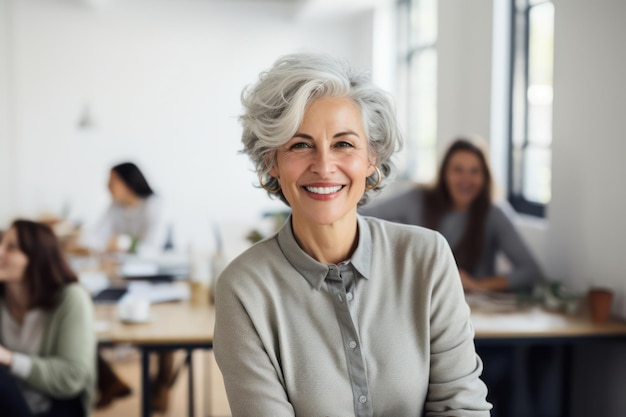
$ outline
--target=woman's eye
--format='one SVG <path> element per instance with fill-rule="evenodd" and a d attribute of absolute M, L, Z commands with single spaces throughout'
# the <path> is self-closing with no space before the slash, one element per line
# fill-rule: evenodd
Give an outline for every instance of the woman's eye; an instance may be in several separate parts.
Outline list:
<path fill-rule="evenodd" d="M 339 148 L 352 147 L 354 146 L 350 143 L 345 141 L 339 141 L 341 142 L 337 142 L 335 146 Z"/>
<path fill-rule="evenodd" d="M 294 150 L 300 149 L 304 149 L 311 148 L 311 146 L 309 143 L 303 142 L 297 142 L 299 143 L 292 144 L 289 149 Z"/>

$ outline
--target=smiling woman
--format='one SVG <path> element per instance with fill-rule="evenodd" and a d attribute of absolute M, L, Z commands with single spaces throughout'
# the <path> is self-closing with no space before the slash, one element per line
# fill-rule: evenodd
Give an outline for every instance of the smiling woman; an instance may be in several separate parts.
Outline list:
<path fill-rule="evenodd" d="M 25 220 L 16 220 L 0 240 L 0 402 L 3 414 L 18 417 L 53 417 L 57 416 L 78 417 L 89 416 L 95 389 L 96 368 L 95 363 L 96 339 L 94 329 L 93 307 L 89 295 L 77 282 L 77 278 L 64 259 L 59 242 L 51 229 L 45 225 Z"/>
<path fill-rule="evenodd" d="M 366 189 L 366 178 L 375 172 L 375 160 L 372 155 L 368 155 L 367 139 L 363 130 L 360 113 L 356 104 L 348 98 L 319 98 L 310 104 L 305 112 L 301 125 L 293 137 L 277 150 L 275 163 L 270 170 L 270 175 L 278 179 L 284 196 L 292 208 L 292 223 L 295 230 L 309 230 L 317 226 L 336 224 L 350 218 Z M 337 262 L 345 259 L 348 253 L 338 253 L 339 259 L 327 259 L 326 262 Z"/>
<path fill-rule="evenodd" d="M 483 365 L 474 350 L 473 334 L 457 271 L 450 250 L 441 236 L 429 230 L 358 216 L 357 207 L 382 186 L 392 170 L 390 158 L 401 142 L 390 97 L 343 61 L 322 55 L 295 54 L 280 58 L 243 96 L 244 113 L 242 117 L 244 150 L 254 162 L 263 187 L 291 207 L 291 215 L 277 233 L 254 245 L 234 260 L 218 278 L 216 292 L 215 356 L 222 372 L 233 416 L 290 416 L 337 415 L 372 416 L 458 415 L 489 416 L 485 385 L 478 379 Z"/>

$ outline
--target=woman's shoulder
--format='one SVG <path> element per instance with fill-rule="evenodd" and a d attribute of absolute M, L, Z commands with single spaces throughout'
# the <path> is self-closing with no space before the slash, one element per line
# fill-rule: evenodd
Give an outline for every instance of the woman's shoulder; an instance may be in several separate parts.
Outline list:
<path fill-rule="evenodd" d="M 425 227 L 416 225 L 399 223 L 372 217 L 366 217 L 373 243 L 382 243 L 392 245 L 403 243 L 411 243 L 416 244 L 422 247 L 427 244 L 437 244 L 443 237 L 439 232 Z"/>
<path fill-rule="evenodd" d="M 152 194 L 143 200 L 145 206 L 148 211 L 161 211 L 166 207 L 165 200 L 161 195 L 156 194 Z"/>
<path fill-rule="evenodd" d="M 494 222 L 498 224 L 505 222 L 506 223 L 511 223 L 513 220 L 516 214 L 514 210 L 509 203 L 505 200 L 500 200 L 492 203 L 487 214 L 489 219 Z"/>
<path fill-rule="evenodd" d="M 276 256 L 280 249 L 277 243 L 276 234 L 258 242 L 246 249 L 230 261 L 220 276 L 229 276 L 240 275 L 245 272 L 258 271 L 268 264 L 276 262 L 283 257 Z"/>
<path fill-rule="evenodd" d="M 366 219 L 370 228 L 372 261 L 379 265 L 383 265 L 387 268 L 406 268 L 409 264 L 412 271 L 429 271 L 436 265 L 443 265 L 451 259 L 451 251 L 447 241 L 442 234 L 437 231 L 420 226 L 401 224 L 374 218 Z"/>
<path fill-rule="evenodd" d="M 59 290 L 58 297 L 58 308 L 63 308 L 63 306 L 75 305 L 90 304 L 91 302 L 91 297 L 87 290 L 77 282 L 75 283 L 69 283 Z"/>

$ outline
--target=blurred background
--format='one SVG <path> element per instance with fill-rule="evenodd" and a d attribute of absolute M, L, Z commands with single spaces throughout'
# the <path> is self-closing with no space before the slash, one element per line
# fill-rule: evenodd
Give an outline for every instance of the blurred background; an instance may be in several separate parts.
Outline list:
<path fill-rule="evenodd" d="M 622 43 L 626 36 L 626 3 L 620 0 L 403 0 L 221 0 L 0 0 L 0 229 L 16 217 L 61 217 L 85 226 L 95 223 L 109 202 L 106 183 L 111 165 L 127 160 L 136 161 L 159 194 L 165 197 L 172 215 L 177 245 L 184 250 L 215 251 L 219 233 L 227 259 L 247 248 L 246 235 L 262 223 L 264 213 L 285 209 L 254 186 L 258 181 L 247 158 L 240 154 L 239 98 L 243 87 L 250 83 L 280 55 L 297 51 L 320 51 L 346 57 L 357 67 L 371 72 L 375 82 L 395 96 L 407 143 L 398 160 L 400 180 L 428 181 L 434 177 L 438 154 L 455 135 L 480 135 L 489 143 L 495 178 L 501 193 L 520 213 L 516 221 L 550 279 L 561 281 L 574 292 L 582 293 L 592 286 L 610 287 L 615 293 L 614 315 L 626 318 L 626 284 L 624 263 L 626 150 L 624 119 L 626 56 Z M 600 374 L 584 369 L 584 356 L 578 356 L 585 378 L 610 378 L 616 392 L 603 394 L 610 412 L 626 408 L 625 399 L 616 394 L 626 388 L 626 351 L 618 345 L 601 352 L 584 352 L 608 358 Z M 586 415 L 583 398 L 577 412 Z"/>

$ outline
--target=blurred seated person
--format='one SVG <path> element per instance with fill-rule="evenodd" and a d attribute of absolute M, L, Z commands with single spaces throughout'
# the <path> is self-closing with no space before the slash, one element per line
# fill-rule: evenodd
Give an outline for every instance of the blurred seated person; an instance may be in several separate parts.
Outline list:
<path fill-rule="evenodd" d="M 21 417 L 39 416 L 54 417 L 78 417 L 89 416 L 95 392 L 96 370 L 96 341 L 93 306 L 90 296 L 77 282 L 77 278 L 64 259 L 59 242 L 52 230 L 46 225 L 25 220 L 14 221 L 0 241 L 0 414 L 4 416 Z"/>
<path fill-rule="evenodd" d="M 379 200 L 360 209 L 361 214 L 407 224 L 421 225 L 439 231 L 448 241 L 455 256 L 465 291 L 496 290 L 494 291 L 528 289 L 541 279 L 542 273 L 536 261 L 513 224 L 507 212 L 511 208 L 503 204 L 495 205 L 492 200 L 492 176 L 484 153 L 476 143 L 466 139 L 457 139 L 449 147 L 444 156 L 435 185 L 430 188 L 419 185 L 383 200 Z M 508 274 L 498 274 L 496 261 L 498 253 L 503 253 L 512 266 Z"/>
<path fill-rule="evenodd" d="M 172 247 L 171 237 L 168 232 L 164 216 L 162 202 L 155 194 L 141 170 L 133 162 L 125 162 L 114 166 L 110 171 L 108 187 L 113 201 L 96 229 L 83 240 L 85 245 L 98 252 L 128 252 L 151 255 L 157 254 Z M 98 354 L 98 389 L 100 393 L 97 408 L 107 407 L 115 398 L 125 397 L 131 393 L 130 387 L 117 376 L 111 366 Z M 173 356 L 171 352 L 159 352 L 159 369 L 153 385 L 152 408 L 157 411 L 164 411 L 168 408 L 169 391 L 173 376 Z M 130 241 L 123 244 L 124 236 Z"/>
<path fill-rule="evenodd" d="M 153 191 L 140 169 L 133 162 L 125 162 L 114 166 L 110 172 L 108 186 L 112 200 L 111 204 L 95 229 L 88 232 L 83 241 L 84 245 L 97 252 L 129 252 L 143 254 L 157 254 L 172 245 L 167 223 L 164 214 L 162 201 Z"/>
<path fill-rule="evenodd" d="M 510 219 L 509 215 L 510 207 L 504 204 L 495 205 L 492 200 L 492 177 L 485 154 L 476 142 L 461 138 L 453 141 L 446 151 L 434 187 L 417 185 L 386 199 L 377 201 L 360 209 L 361 214 L 407 224 L 422 225 L 438 231 L 447 239 L 456 259 L 463 287 L 466 292 L 487 291 L 527 290 L 542 279 L 542 271 Z M 514 393 L 512 375 L 509 371 L 514 359 L 513 350 L 483 346 L 476 349 L 484 363 L 483 378 L 489 389 L 488 400 L 493 404 L 492 417 L 512 415 Z M 539 349 L 530 349 L 526 361 L 536 364 L 528 371 L 532 374 L 550 358 L 550 353 Z M 499 253 L 504 253 L 512 269 L 506 274 L 498 273 L 496 260 Z"/>

